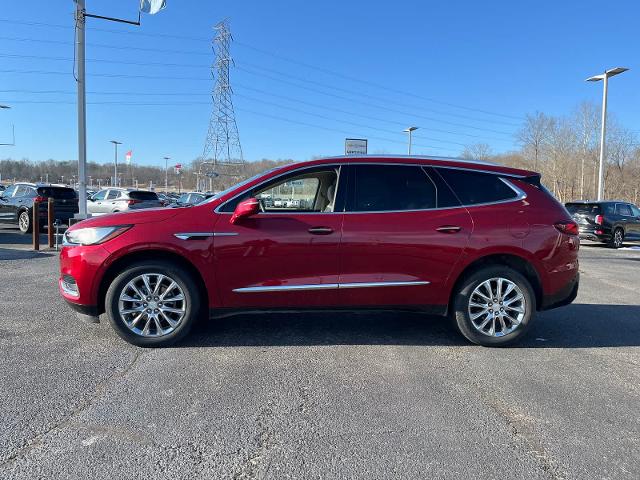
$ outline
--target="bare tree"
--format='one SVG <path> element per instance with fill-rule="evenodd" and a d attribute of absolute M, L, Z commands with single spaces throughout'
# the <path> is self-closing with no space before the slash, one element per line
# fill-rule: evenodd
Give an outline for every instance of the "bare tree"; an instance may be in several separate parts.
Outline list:
<path fill-rule="evenodd" d="M 521 145 L 526 156 L 531 157 L 533 169 L 537 171 L 540 169 L 541 157 L 550 135 L 554 127 L 555 119 L 540 112 L 536 112 L 533 114 L 527 114 L 524 125 L 516 135 L 517 139 Z"/>
<path fill-rule="evenodd" d="M 490 146 L 485 143 L 475 143 L 477 144 L 467 145 L 461 154 L 461 157 L 465 159 L 471 159 L 480 160 L 484 161 L 490 159 L 492 155 L 492 151 Z"/>

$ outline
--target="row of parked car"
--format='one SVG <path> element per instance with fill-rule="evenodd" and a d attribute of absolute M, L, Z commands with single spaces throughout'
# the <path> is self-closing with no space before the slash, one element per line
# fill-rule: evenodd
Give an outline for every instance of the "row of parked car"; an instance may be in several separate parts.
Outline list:
<path fill-rule="evenodd" d="M 33 208 L 35 202 L 40 202 L 39 213 L 40 225 L 45 226 L 47 218 L 47 204 L 50 198 L 53 199 L 55 218 L 60 224 L 68 224 L 69 220 L 79 211 L 78 204 L 78 192 L 73 188 L 65 185 L 42 183 L 16 183 L 8 187 L 0 186 L 0 222 L 17 225 L 22 233 L 28 233 L 32 231 Z M 88 214 L 97 215 L 149 208 L 170 207 L 195 204 L 211 197 L 213 193 L 193 192 L 186 192 L 180 195 L 173 193 L 158 193 L 144 190 L 121 188 L 107 188 L 97 191 L 88 190 L 87 206 Z"/>

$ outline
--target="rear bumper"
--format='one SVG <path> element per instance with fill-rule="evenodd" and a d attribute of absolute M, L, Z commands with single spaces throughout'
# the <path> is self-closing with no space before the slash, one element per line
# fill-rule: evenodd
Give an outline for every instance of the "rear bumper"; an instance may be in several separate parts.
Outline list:
<path fill-rule="evenodd" d="M 577 296 L 579 285 L 579 273 L 576 271 L 575 277 L 564 287 L 554 294 L 543 295 L 541 304 L 539 310 L 547 310 L 567 305 L 573 302 Z"/>
<path fill-rule="evenodd" d="M 595 228 L 591 226 L 586 227 L 580 224 L 579 229 L 579 235 L 580 239 L 587 240 L 605 242 L 609 241 L 611 238 L 611 233 L 604 227 L 599 228 Z"/>

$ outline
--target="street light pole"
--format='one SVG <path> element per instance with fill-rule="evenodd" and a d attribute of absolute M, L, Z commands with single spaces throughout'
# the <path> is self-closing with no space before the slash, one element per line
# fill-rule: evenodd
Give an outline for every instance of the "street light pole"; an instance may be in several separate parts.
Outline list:
<path fill-rule="evenodd" d="M 168 160 L 171 158 L 167 156 L 164 157 L 165 163 L 165 195 L 168 191 Z"/>
<path fill-rule="evenodd" d="M 615 76 L 628 70 L 628 68 L 622 67 L 618 67 L 613 69 L 608 70 L 603 74 L 590 77 L 585 81 L 595 82 L 603 80 L 603 94 L 602 107 L 601 130 L 600 148 L 599 169 L 597 200 L 599 201 L 603 199 L 604 193 L 604 168 L 606 149 L 606 129 L 607 107 L 608 81 L 609 77 Z"/>
<path fill-rule="evenodd" d="M 408 133 L 408 155 L 411 155 L 412 145 L 412 132 L 418 129 L 418 127 L 413 126 L 406 129 L 402 131 Z"/>
<path fill-rule="evenodd" d="M 111 140 L 110 143 L 113 143 L 115 148 L 114 165 L 114 184 L 111 185 L 117 187 L 118 185 L 117 161 L 118 156 L 117 152 L 118 146 L 119 145 L 123 143 L 115 140 Z"/>

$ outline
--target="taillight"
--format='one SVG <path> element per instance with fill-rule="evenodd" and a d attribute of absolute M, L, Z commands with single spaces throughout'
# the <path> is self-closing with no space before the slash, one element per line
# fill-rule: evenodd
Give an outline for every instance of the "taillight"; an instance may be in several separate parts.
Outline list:
<path fill-rule="evenodd" d="M 34 198 L 34 202 L 41 202 L 39 203 L 47 202 L 49 198 L 42 196 L 39 195 Z"/>
<path fill-rule="evenodd" d="M 599 225 L 602 225 L 603 223 L 603 215 L 596 215 L 595 219 L 595 223 Z"/>
<path fill-rule="evenodd" d="M 570 221 L 562 221 L 554 224 L 554 227 L 559 231 L 564 234 L 571 235 L 579 235 L 579 228 L 576 222 Z"/>
<path fill-rule="evenodd" d="M 128 205 L 132 205 L 143 202 L 141 200 L 129 199 L 127 202 Z"/>

